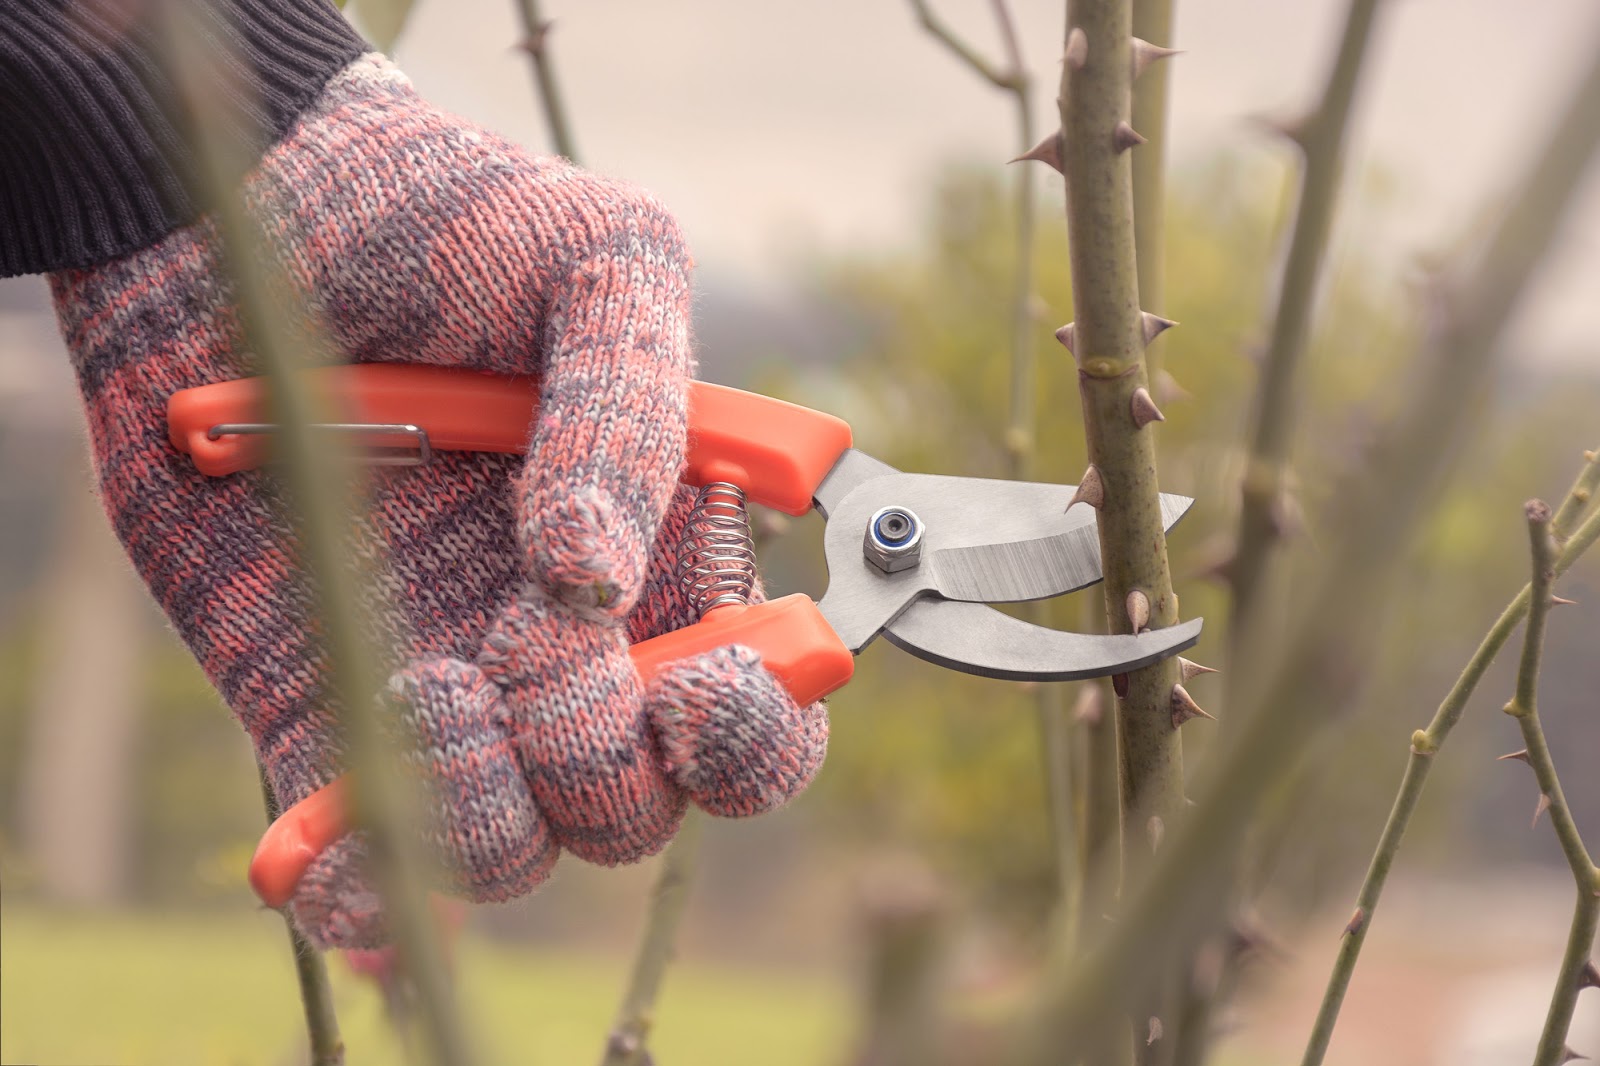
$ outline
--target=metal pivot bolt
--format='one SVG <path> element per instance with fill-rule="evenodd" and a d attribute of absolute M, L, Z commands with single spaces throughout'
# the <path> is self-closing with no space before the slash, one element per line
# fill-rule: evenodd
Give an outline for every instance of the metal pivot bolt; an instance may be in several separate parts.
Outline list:
<path fill-rule="evenodd" d="M 916 514 L 905 507 L 889 506 L 880 509 L 869 519 L 864 539 L 864 552 L 867 559 L 882 570 L 891 573 L 917 566 L 920 560 L 923 524 Z"/>

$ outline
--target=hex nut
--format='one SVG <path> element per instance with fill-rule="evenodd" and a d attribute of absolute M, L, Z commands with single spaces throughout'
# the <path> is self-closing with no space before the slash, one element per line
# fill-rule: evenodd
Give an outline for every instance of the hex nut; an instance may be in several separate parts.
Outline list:
<path fill-rule="evenodd" d="M 867 523 L 864 538 L 864 552 L 866 559 L 887 573 L 892 573 L 916 566 L 920 561 L 923 527 L 921 520 L 907 508 L 888 505 L 874 513 Z"/>

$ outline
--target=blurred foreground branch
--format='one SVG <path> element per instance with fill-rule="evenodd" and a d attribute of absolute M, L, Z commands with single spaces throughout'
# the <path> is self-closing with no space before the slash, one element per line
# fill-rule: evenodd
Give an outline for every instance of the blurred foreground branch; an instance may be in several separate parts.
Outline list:
<path fill-rule="evenodd" d="M 323 398 L 313 393 L 290 352 L 297 349 L 285 325 L 296 318 L 276 295 L 263 237 L 230 177 L 249 170 L 228 156 L 221 131 L 223 96 L 216 88 L 229 82 L 217 65 L 229 61 L 178 16 L 166 26 L 185 103 L 199 136 L 203 187 L 216 229 L 219 263 L 233 288 L 245 350 L 254 354 L 267 378 L 269 415 L 283 429 L 278 442 L 300 542 L 300 565 L 308 577 L 328 661 L 328 690 L 338 710 L 345 743 L 352 821 L 367 833 L 372 876 L 382 896 L 401 966 L 418 991 L 419 1020 L 432 1060 L 442 1066 L 462 1066 L 471 1060 L 423 886 L 432 880 L 413 827 L 425 824 L 419 797 L 397 770 L 401 762 L 376 710 L 383 678 L 357 618 L 364 578 L 346 541 L 351 515 L 345 495 L 354 471 L 347 454 L 311 438 L 309 424 L 338 421 L 326 416 Z"/>
<path fill-rule="evenodd" d="M 1385 883 L 1424 787 L 1435 758 L 1461 716 L 1481 679 L 1523 618 L 1528 615 L 1535 593 L 1531 584 L 1524 587 L 1496 621 L 1436 711 L 1428 727 L 1412 734 L 1409 760 L 1399 790 L 1357 897 L 1353 918 L 1346 930 L 1302 1061 L 1304 1066 L 1315 1066 L 1323 1060 Z M 1600 536 L 1600 507 L 1582 527 L 1572 528 L 1600 482 L 1600 452 L 1586 453 L 1586 465 L 1555 516 L 1550 528 L 1563 546 L 1553 563 L 1555 575 L 1563 574 Z"/>

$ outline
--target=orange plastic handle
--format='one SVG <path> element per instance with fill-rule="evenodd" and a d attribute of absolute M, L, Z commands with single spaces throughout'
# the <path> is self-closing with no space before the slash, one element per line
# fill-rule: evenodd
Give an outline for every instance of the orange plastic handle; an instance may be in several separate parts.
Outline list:
<path fill-rule="evenodd" d="M 772 398 L 703 382 L 691 382 L 689 389 L 689 445 L 683 481 L 694 486 L 721 480 L 739 485 L 751 499 L 794 516 L 808 512 L 817 486 L 852 442 L 849 425 L 833 416 Z M 352 423 L 417 425 L 427 431 L 433 449 L 521 453 L 527 449 L 538 413 L 540 382 L 536 377 L 496 375 L 461 369 L 399 364 L 357 364 L 309 371 L 341 418 Z M 266 383 L 250 377 L 173 393 L 168 402 L 169 437 L 175 448 L 191 455 L 202 473 L 219 477 L 261 465 L 270 445 L 263 436 L 234 434 L 211 437 L 213 426 L 266 421 Z M 374 444 L 403 444 L 379 435 Z"/>
<path fill-rule="evenodd" d="M 798 704 L 807 705 L 844 685 L 853 674 L 854 658 L 809 597 L 797 594 L 754 605 L 727 605 L 708 612 L 698 623 L 631 646 L 630 655 L 643 681 L 647 682 L 668 664 L 727 644 L 750 646 L 762 655 L 764 666 L 778 678 Z M 290 807 L 266 830 L 250 863 L 249 880 L 260 899 L 272 908 L 287 904 L 305 871 L 320 853 L 350 830 L 345 778 L 340 778 Z"/>

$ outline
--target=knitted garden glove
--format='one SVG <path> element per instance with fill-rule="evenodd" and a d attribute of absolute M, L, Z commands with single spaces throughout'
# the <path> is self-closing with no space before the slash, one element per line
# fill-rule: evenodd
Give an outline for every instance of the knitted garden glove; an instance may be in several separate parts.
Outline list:
<path fill-rule="evenodd" d="M 694 620 L 671 576 L 685 498 L 664 525 L 685 448 L 685 389 L 690 374 L 688 258 L 675 224 L 658 204 L 629 187 L 523 151 L 426 105 L 383 58 L 366 55 L 335 76 L 244 182 L 244 201 L 267 235 L 267 254 L 306 320 L 293 323 L 318 361 L 406 361 L 544 376 L 542 407 L 527 458 L 446 452 L 421 469 L 374 471 L 353 533 L 359 554 L 381 564 L 372 603 L 362 605 L 375 645 L 396 672 L 384 702 L 421 743 L 414 759 L 439 801 L 428 831 L 452 877 L 449 887 L 479 901 L 526 894 L 546 877 L 561 846 L 596 863 L 629 862 L 660 849 L 675 830 L 689 795 L 717 814 L 767 810 L 803 787 L 820 760 L 827 730 L 819 712 L 799 710 L 747 650 L 725 649 L 673 667 L 644 692 L 627 655 L 627 640 Z M 103 500 L 136 567 L 251 736 L 280 802 L 287 808 L 341 773 L 341 743 L 292 528 L 270 472 L 206 479 L 166 441 L 165 402 L 177 390 L 260 373 L 240 339 L 232 292 L 218 267 L 213 229 L 203 220 L 119 261 L 51 276 L 57 309 L 85 397 Z M 381 912 L 363 874 L 360 834 L 338 841 L 306 873 L 290 906 L 300 927 L 318 945 L 373 946 L 385 939 Z"/>

